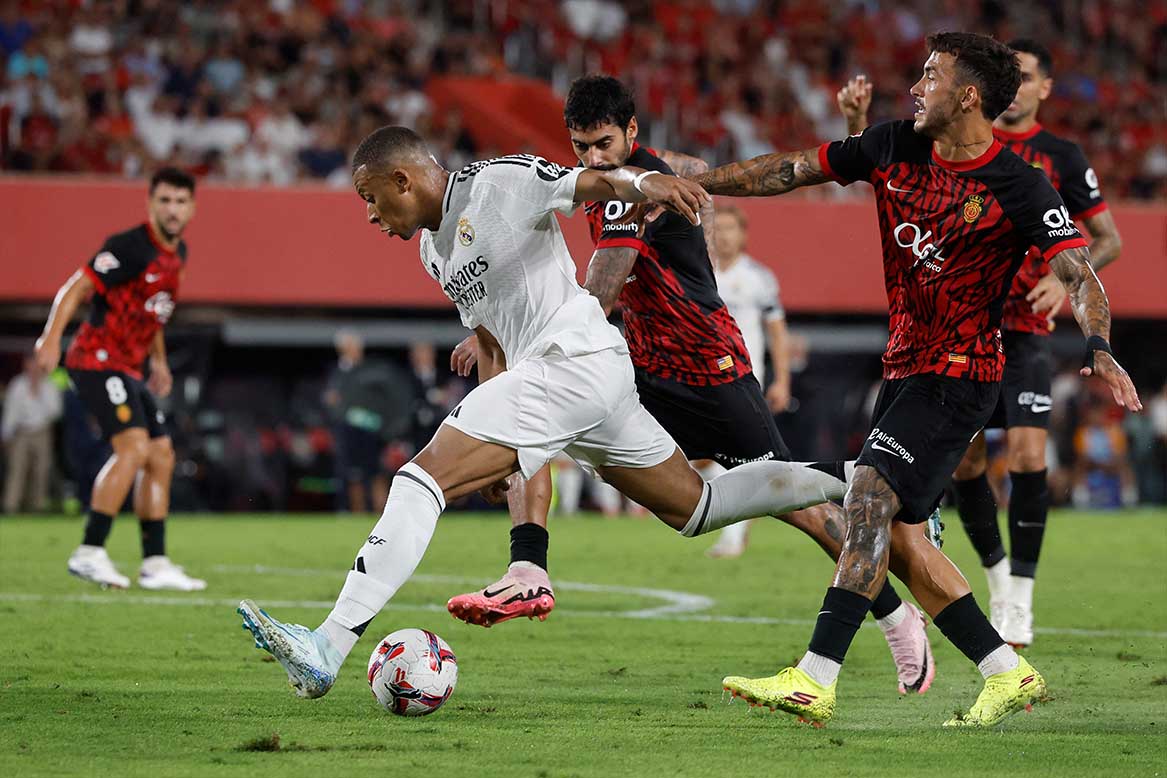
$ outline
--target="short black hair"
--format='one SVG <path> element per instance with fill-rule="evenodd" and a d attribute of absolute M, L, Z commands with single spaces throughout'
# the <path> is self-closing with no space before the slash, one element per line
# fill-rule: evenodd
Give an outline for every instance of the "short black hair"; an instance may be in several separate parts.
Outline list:
<path fill-rule="evenodd" d="M 955 32 L 942 32 L 927 36 L 927 45 L 930 52 L 951 54 L 955 57 L 958 76 L 975 85 L 981 95 L 983 115 L 991 121 L 997 118 L 1013 101 L 1021 82 L 1020 64 L 1014 51 L 990 36 L 973 33 Z"/>
<path fill-rule="evenodd" d="M 410 128 L 402 126 L 383 126 L 372 132 L 361 142 L 353 156 L 352 165 L 353 173 L 362 166 L 367 166 L 371 171 L 384 166 L 403 156 L 430 155 L 429 149 L 423 138 Z"/>
<path fill-rule="evenodd" d="M 608 124 L 614 124 L 623 130 L 627 129 L 635 113 L 635 103 L 631 90 L 619 80 L 608 75 L 594 74 L 578 78 L 572 84 L 565 102 L 564 113 L 565 124 L 569 129 L 586 130 Z"/>
<path fill-rule="evenodd" d="M 1036 40 L 1028 38 L 1018 38 L 1011 41 L 1006 45 L 1015 52 L 1030 54 L 1036 58 L 1040 69 L 1045 77 L 1053 77 L 1053 62 L 1051 53 L 1046 47 Z"/>
<path fill-rule="evenodd" d="M 151 177 L 148 192 L 152 195 L 158 185 L 164 183 L 176 188 L 189 190 L 192 196 L 195 194 L 196 184 L 195 177 L 186 171 L 176 167 L 168 166 L 157 170 Z"/>

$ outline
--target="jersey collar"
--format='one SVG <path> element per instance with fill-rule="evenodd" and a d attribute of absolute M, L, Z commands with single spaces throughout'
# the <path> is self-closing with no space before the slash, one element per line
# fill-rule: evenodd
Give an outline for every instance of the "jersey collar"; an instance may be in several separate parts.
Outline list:
<path fill-rule="evenodd" d="M 169 256 L 176 256 L 178 253 L 178 244 L 172 249 L 163 244 L 155 233 L 153 224 L 149 221 L 143 224 L 151 242 L 158 251 L 163 254 Z"/>
<path fill-rule="evenodd" d="M 996 138 L 1003 141 L 1024 141 L 1032 138 L 1041 132 L 1044 129 L 1040 123 L 1036 123 L 1029 130 L 1022 132 L 1010 132 L 1004 129 L 994 128 L 993 133 Z"/>
<path fill-rule="evenodd" d="M 1000 152 L 1003 148 L 1002 144 L 995 138 L 986 150 L 976 158 L 957 162 L 945 160 L 938 156 L 934 143 L 932 147 L 932 158 L 933 162 L 943 168 L 957 172 L 965 172 L 982 167 L 992 161 Z"/>

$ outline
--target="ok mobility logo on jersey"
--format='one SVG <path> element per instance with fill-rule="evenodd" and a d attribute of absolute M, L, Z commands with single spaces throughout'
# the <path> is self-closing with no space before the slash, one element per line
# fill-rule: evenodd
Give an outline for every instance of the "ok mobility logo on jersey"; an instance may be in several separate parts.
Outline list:
<path fill-rule="evenodd" d="M 909 452 L 891 436 L 883 432 L 878 428 L 874 428 L 868 438 L 872 449 L 892 454 L 898 456 L 911 465 L 914 463 L 914 456 Z"/>
<path fill-rule="evenodd" d="M 489 269 L 489 265 L 484 256 L 480 255 L 466 264 L 451 276 L 450 280 L 443 285 L 443 290 L 447 297 L 459 305 L 469 307 L 484 299 L 487 295 L 483 282 L 475 280 Z"/>

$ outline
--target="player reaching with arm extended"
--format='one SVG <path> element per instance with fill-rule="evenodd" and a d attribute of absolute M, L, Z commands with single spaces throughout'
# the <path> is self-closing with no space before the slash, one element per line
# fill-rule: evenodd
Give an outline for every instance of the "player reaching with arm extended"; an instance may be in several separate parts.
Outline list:
<path fill-rule="evenodd" d="M 585 285 L 607 314 L 621 306 L 639 399 L 706 479 L 747 463 L 790 458 L 750 361 L 749 342 L 720 295 L 703 230 L 716 221 L 708 211 L 698 227 L 671 213 L 649 224 L 643 220 L 643 210 L 627 202 L 589 202 L 585 207 L 596 248 L 588 267 Z M 456 618 L 487 627 L 520 616 L 544 618 L 554 606 L 553 588 L 547 572 L 550 478 L 542 471 L 528 482 L 516 476 L 507 495 L 512 517 L 510 566 L 501 578 L 478 591 L 452 597 L 447 606 Z M 563 112 L 569 137 L 579 161 L 590 171 L 615 171 L 626 165 L 672 173 L 658 153 L 639 144 L 634 98 L 625 84 L 610 76 L 594 75 L 578 79 L 570 89 Z M 894 656 L 900 692 L 926 692 L 936 672 L 922 616 L 912 604 L 903 602 L 889 582 L 883 587 L 872 610 Z M 843 513 L 836 505 L 823 505 L 779 516 L 811 537 L 834 558 L 839 554 Z M 665 155 L 693 173 L 708 168 L 700 160 L 670 152 Z M 920 534 L 904 531 L 904 542 L 926 542 Z M 919 592 L 917 598 L 946 598 L 946 593 Z"/>
<path fill-rule="evenodd" d="M 316 630 L 276 621 L 247 599 L 238 608 L 257 645 L 271 652 L 287 671 L 290 682 L 302 697 L 319 697 L 329 690 L 343 661 L 376 614 L 411 575 L 424 554 L 447 502 L 477 490 L 496 491 L 516 471 L 528 479 L 562 451 L 575 458 L 688 538 L 758 515 L 787 512 L 843 496 L 845 482 L 835 474 L 788 462 L 755 462 L 703 483 L 673 439 L 639 403 L 626 341 L 606 320 L 599 302 L 575 282 L 575 267 L 553 212 L 573 210 L 578 201 L 662 202 L 693 224 L 708 197 L 699 186 L 678 177 L 631 167 L 608 171 L 565 168 L 537 157 L 516 155 L 475 163 L 453 173 L 436 163 L 423 140 L 407 127 L 383 127 L 365 138 L 353 157 L 353 182 L 370 222 L 388 236 L 409 240 L 420 231 L 421 264 L 458 308 L 463 324 L 477 333 L 485 379 L 449 415 L 426 447 L 394 476 L 383 515 L 361 546 L 332 612 Z"/>
<path fill-rule="evenodd" d="M 188 575 L 166 555 L 165 530 L 175 458 L 172 444 L 155 398 L 169 395 L 172 381 L 167 361 L 163 329 L 173 311 L 188 249 L 181 235 L 194 214 L 195 179 L 180 169 L 164 168 L 152 176 L 147 203 L 148 223 L 110 237 L 86 266 L 74 273 L 58 291 L 35 352 L 39 365 L 51 371 L 59 362 L 63 332 L 79 307 L 92 297 L 89 316 L 75 335 L 64 362 L 85 408 L 95 417 L 114 452 L 95 480 L 83 541 L 68 560 L 69 573 L 105 587 L 128 588 L 130 581 L 115 568 L 104 547 L 114 519 L 134 487 L 134 509 L 140 520 L 143 558 L 138 581 L 144 589 L 205 590 L 206 582 Z M 142 366 L 149 359 L 150 378 L 143 383 Z"/>
<path fill-rule="evenodd" d="M 713 195 L 769 196 L 820 183 L 868 181 L 875 190 L 890 311 L 890 340 L 884 356 L 884 382 L 869 435 L 846 496 L 847 528 L 838 567 L 819 614 L 808 650 L 798 665 L 769 678 L 728 677 L 723 684 L 736 694 L 823 723 L 834 713 L 838 673 L 850 644 L 888 570 L 888 543 L 895 524 L 922 522 L 934 508 L 969 439 L 988 421 L 998 397 L 1004 360 L 998 346 L 1001 307 L 1013 277 L 1031 245 L 1037 245 L 1069 292 L 1075 315 L 1087 339 L 1084 375 L 1095 375 L 1107 383 L 1118 405 L 1138 411 L 1142 407 L 1128 375 L 1110 354 L 1108 300 L 1089 262 L 1089 251 L 1047 178 L 994 140 L 991 122 L 1010 105 L 1021 79 L 1013 51 L 987 36 L 963 33 L 930 35 L 923 77 L 910 89 L 917 105 L 914 120 L 874 125 L 858 136 L 805 151 L 769 155 L 715 169 L 695 178 Z M 979 608 L 957 568 L 932 546 L 915 546 L 905 574 L 942 577 L 964 595 L 929 611 L 945 636 L 980 669 L 987 683 L 969 712 L 946 723 L 952 726 L 991 726 L 1042 696 L 1046 685 L 1040 675 L 1004 641 Z"/>
<path fill-rule="evenodd" d="M 1010 553 L 1007 559 L 997 519 L 997 504 L 986 478 L 987 451 L 983 432 L 977 434 L 954 474 L 953 484 L 962 523 L 984 566 L 990 594 L 990 620 L 1008 643 L 1025 647 L 1033 641 L 1032 601 L 1036 569 L 1044 534 L 1049 503 L 1046 469 L 1047 430 L 1051 406 L 1052 360 L 1048 335 L 1052 327 L 1052 319 L 1064 302 L 1066 291 L 1039 250 L 1031 249 L 1014 279 L 1004 304 L 1001 328 L 1006 360 L 1001 395 L 987 427 L 1006 430 L 1006 453 L 1011 483 L 1008 512 Z M 1090 235 L 1090 262 L 1096 272 L 1117 259 L 1122 241 L 1100 189 L 1098 177 L 1077 145 L 1042 128 L 1037 116 L 1040 105 L 1052 92 L 1052 58 L 1048 50 L 1035 40 L 1017 39 L 1007 45 L 1017 53 L 1022 81 L 1010 106 L 994 121 L 994 135 L 1004 146 L 1044 172 L 1063 199 L 1071 219 L 1085 225 Z M 855 79 L 840 93 L 840 104 L 854 133 L 867 127 L 867 106 L 855 97 L 862 85 Z"/>

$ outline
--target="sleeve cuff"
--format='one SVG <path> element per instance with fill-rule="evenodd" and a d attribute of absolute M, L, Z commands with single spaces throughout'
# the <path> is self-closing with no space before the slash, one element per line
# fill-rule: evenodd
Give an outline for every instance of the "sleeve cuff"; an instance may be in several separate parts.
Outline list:
<path fill-rule="evenodd" d="M 829 177 L 841 185 L 845 186 L 852 182 L 844 179 L 837 174 L 830 165 L 828 150 L 831 142 L 821 144 L 818 150 L 818 159 L 823 172 Z"/>
<path fill-rule="evenodd" d="M 96 288 L 104 295 L 107 291 L 107 287 L 104 282 L 90 265 L 85 265 L 82 269 L 85 274 L 92 280 Z"/>
<path fill-rule="evenodd" d="M 601 237 L 594 248 L 597 250 L 613 248 L 631 248 L 636 250 L 640 253 L 647 253 L 648 247 L 644 241 L 638 238 L 625 237 L 617 238 L 609 238 Z"/>
<path fill-rule="evenodd" d="M 1108 205 L 1104 201 L 1086 210 L 1071 216 L 1072 219 L 1076 221 L 1082 219 L 1086 219 L 1108 210 Z"/>
<path fill-rule="evenodd" d="M 1078 237 L 1057 243 L 1042 252 L 1043 259 L 1048 260 L 1062 251 L 1070 249 L 1089 246 L 1087 242 L 1084 238 Z"/>

